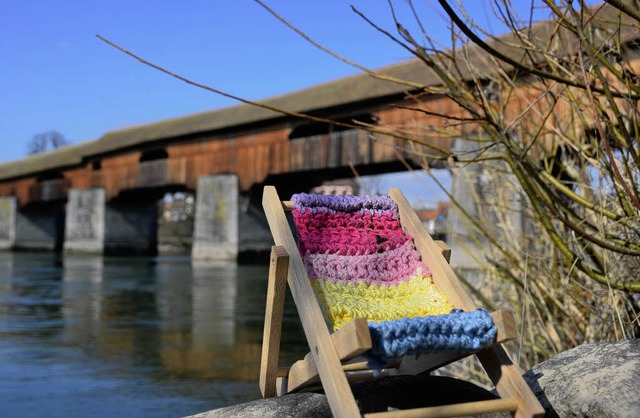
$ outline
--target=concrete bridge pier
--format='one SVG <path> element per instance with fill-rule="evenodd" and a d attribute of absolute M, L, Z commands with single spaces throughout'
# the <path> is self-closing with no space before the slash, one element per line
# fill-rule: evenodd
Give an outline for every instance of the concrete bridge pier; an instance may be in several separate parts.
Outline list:
<path fill-rule="evenodd" d="M 10 250 L 14 248 L 16 235 L 17 202 L 16 197 L 10 196 L 12 197 L 4 197 L 0 198 L 0 250 Z"/>
<path fill-rule="evenodd" d="M 453 197 L 472 218 L 481 223 L 488 232 L 499 239 L 507 234 L 516 242 L 520 240 L 523 232 L 522 202 L 518 192 L 513 186 L 516 182 L 512 174 L 508 174 L 508 168 L 505 163 L 502 170 L 499 174 L 479 163 L 466 163 L 454 169 L 451 192 Z M 451 264 L 460 269 L 480 269 L 476 260 L 483 260 L 485 256 L 482 246 L 487 243 L 486 238 L 468 230 L 467 222 L 455 207 L 449 214 L 448 223 L 448 244 L 452 247 Z M 469 158 L 480 156 L 483 148 L 483 143 L 459 139 L 453 143 L 453 151 Z M 499 207 L 510 208 L 510 212 L 500 212 L 499 217 L 495 209 Z M 511 229 L 505 229 L 508 224 Z"/>
<path fill-rule="evenodd" d="M 107 202 L 104 188 L 70 190 L 67 205 L 64 252 L 69 253 L 102 254 L 112 255 L 123 254 L 137 254 L 144 255 L 155 254 L 157 250 L 157 206 L 155 201 L 151 202 L 121 199 Z"/>
<path fill-rule="evenodd" d="M 65 230 L 64 253 L 103 254 L 104 250 L 105 236 L 105 227 L 106 197 L 105 190 L 100 188 L 92 189 L 73 189 L 69 190 L 66 214 Z"/>
<path fill-rule="evenodd" d="M 194 226 L 194 232 L 191 256 L 193 261 L 236 260 L 239 252 L 239 215 L 238 211 L 239 193 L 239 183 L 236 175 L 227 174 L 223 175 L 202 176 L 198 180 Z"/>

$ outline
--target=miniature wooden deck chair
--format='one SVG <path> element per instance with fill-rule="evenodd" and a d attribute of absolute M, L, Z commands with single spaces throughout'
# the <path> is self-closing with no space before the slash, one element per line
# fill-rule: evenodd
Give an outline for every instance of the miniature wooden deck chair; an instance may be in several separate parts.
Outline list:
<path fill-rule="evenodd" d="M 442 247 L 434 242 L 399 190 L 391 190 L 389 196 L 350 196 L 294 195 L 291 202 L 282 202 L 272 186 L 264 188 L 263 205 L 275 243 L 271 257 L 260 379 L 260 387 L 264 398 L 284 394 L 321 383 L 334 416 L 358 418 L 361 414 L 348 382 L 390 374 L 416 374 L 433 370 L 475 352 L 501 397 L 497 399 L 407 410 L 372 413 L 364 416 L 436 416 L 440 417 L 470 415 L 509 411 L 520 417 L 543 416 L 543 409 L 499 343 L 515 336 L 515 322 L 510 311 L 499 311 L 492 314 L 477 308 L 463 288 L 443 255 Z M 288 369 L 278 369 L 278 363 L 285 285 L 288 281 L 311 352 Z M 297 244 L 283 210 L 291 210 L 298 233 Z M 366 362 L 349 362 L 357 357 L 365 357 Z"/>

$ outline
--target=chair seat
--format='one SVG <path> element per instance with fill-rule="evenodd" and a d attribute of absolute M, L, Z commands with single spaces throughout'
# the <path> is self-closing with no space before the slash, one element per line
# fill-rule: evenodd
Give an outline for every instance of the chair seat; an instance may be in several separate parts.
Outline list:
<path fill-rule="evenodd" d="M 439 351 L 452 351 L 461 353 L 474 352 L 492 345 L 496 338 L 497 329 L 489 313 L 482 308 L 471 312 L 466 312 L 459 310 L 453 310 L 450 314 L 425 316 L 373 322 L 368 323 L 372 341 L 372 348 L 364 354 L 368 361 L 368 366 L 375 370 L 379 370 L 407 355 L 422 354 Z"/>

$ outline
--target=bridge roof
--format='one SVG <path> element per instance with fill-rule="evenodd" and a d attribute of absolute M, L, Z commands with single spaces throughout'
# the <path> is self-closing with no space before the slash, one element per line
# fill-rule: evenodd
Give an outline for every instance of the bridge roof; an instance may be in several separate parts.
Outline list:
<path fill-rule="evenodd" d="M 23 159 L 0 164 L 0 180 L 16 178 L 41 172 L 84 164 L 86 159 L 153 142 L 203 133 L 238 128 L 251 124 L 284 118 L 282 114 L 247 104 L 233 106 L 106 132 L 101 138 L 30 156 Z M 305 113 L 408 93 L 412 89 L 406 85 L 378 79 L 366 73 L 362 73 L 321 84 L 287 94 L 259 101 L 273 107 L 301 113 Z M 381 74 L 427 86 L 433 86 L 439 83 L 438 77 L 420 60 L 413 59 L 376 70 Z M 511 33 L 487 42 L 515 60 L 530 64 L 543 58 L 530 55 L 520 46 L 523 42 Z M 475 46 L 470 46 L 464 53 L 464 57 L 479 69 L 490 71 L 497 65 L 486 58 L 486 53 Z M 547 21 L 534 25 L 529 36 L 541 39 L 547 39 L 558 30 L 555 22 Z M 617 10 L 605 3 L 598 12 L 600 20 L 617 26 Z M 624 27 L 634 20 L 623 14 L 621 34 L 621 42 L 638 38 L 636 27 Z M 571 45 L 561 45 L 565 50 L 560 53 L 573 54 L 578 48 L 578 43 Z M 509 70 L 509 66 L 502 65 L 502 70 Z M 631 4 L 634 0 L 626 0 L 622 2 Z M 603 32 L 603 39 L 609 35 Z M 559 31 L 567 30 L 561 27 Z"/>
<path fill-rule="evenodd" d="M 108 131 L 99 139 L 67 146 L 51 151 L 37 154 L 18 160 L 0 164 L 0 179 L 7 179 L 82 164 L 86 158 L 106 154 L 152 142 L 202 133 L 243 127 L 250 124 L 282 118 L 282 114 L 248 104 L 241 104 L 233 106 L 121 129 Z M 308 112 L 405 93 L 410 90 L 407 86 L 377 79 L 365 73 L 355 75 L 320 84 L 288 94 L 262 100 L 261 103 L 295 112 Z M 397 78 L 427 85 L 437 82 L 436 77 L 418 60 L 413 59 L 377 70 L 380 72 Z"/>
<path fill-rule="evenodd" d="M 107 132 L 100 140 L 98 152 L 103 153 L 160 139 L 172 138 L 238 127 L 285 117 L 280 113 L 246 104 L 241 104 L 216 110 L 193 114 L 177 118 L 166 119 L 158 122 Z M 365 73 L 355 75 L 324 83 L 283 95 L 258 101 L 270 106 L 295 112 L 308 112 L 400 94 L 410 90 L 407 86 L 376 79 Z M 413 82 L 430 85 L 438 81 L 421 63 L 414 59 L 377 70 L 382 73 Z"/>

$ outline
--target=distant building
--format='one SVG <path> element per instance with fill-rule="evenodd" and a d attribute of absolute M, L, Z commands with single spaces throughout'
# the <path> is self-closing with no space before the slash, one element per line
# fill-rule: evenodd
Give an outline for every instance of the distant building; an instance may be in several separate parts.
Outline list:
<path fill-rule="evenodd" d="M 416 212 L 419 218 L 433 239 L 446 241 L 446 236 L 448 213 L 451 203 L 447 201 L 439 201 L 436 208 L 426 209 L 416 209 Z"/>
<path fill-rule="evenodd" d="M 359 187 L 354 179 L 342 179 L 340 180 L 328 181 L 319 186 L 312 189 L 311 192 L 316 194 L 331 195 L 359 195 Z"/>

